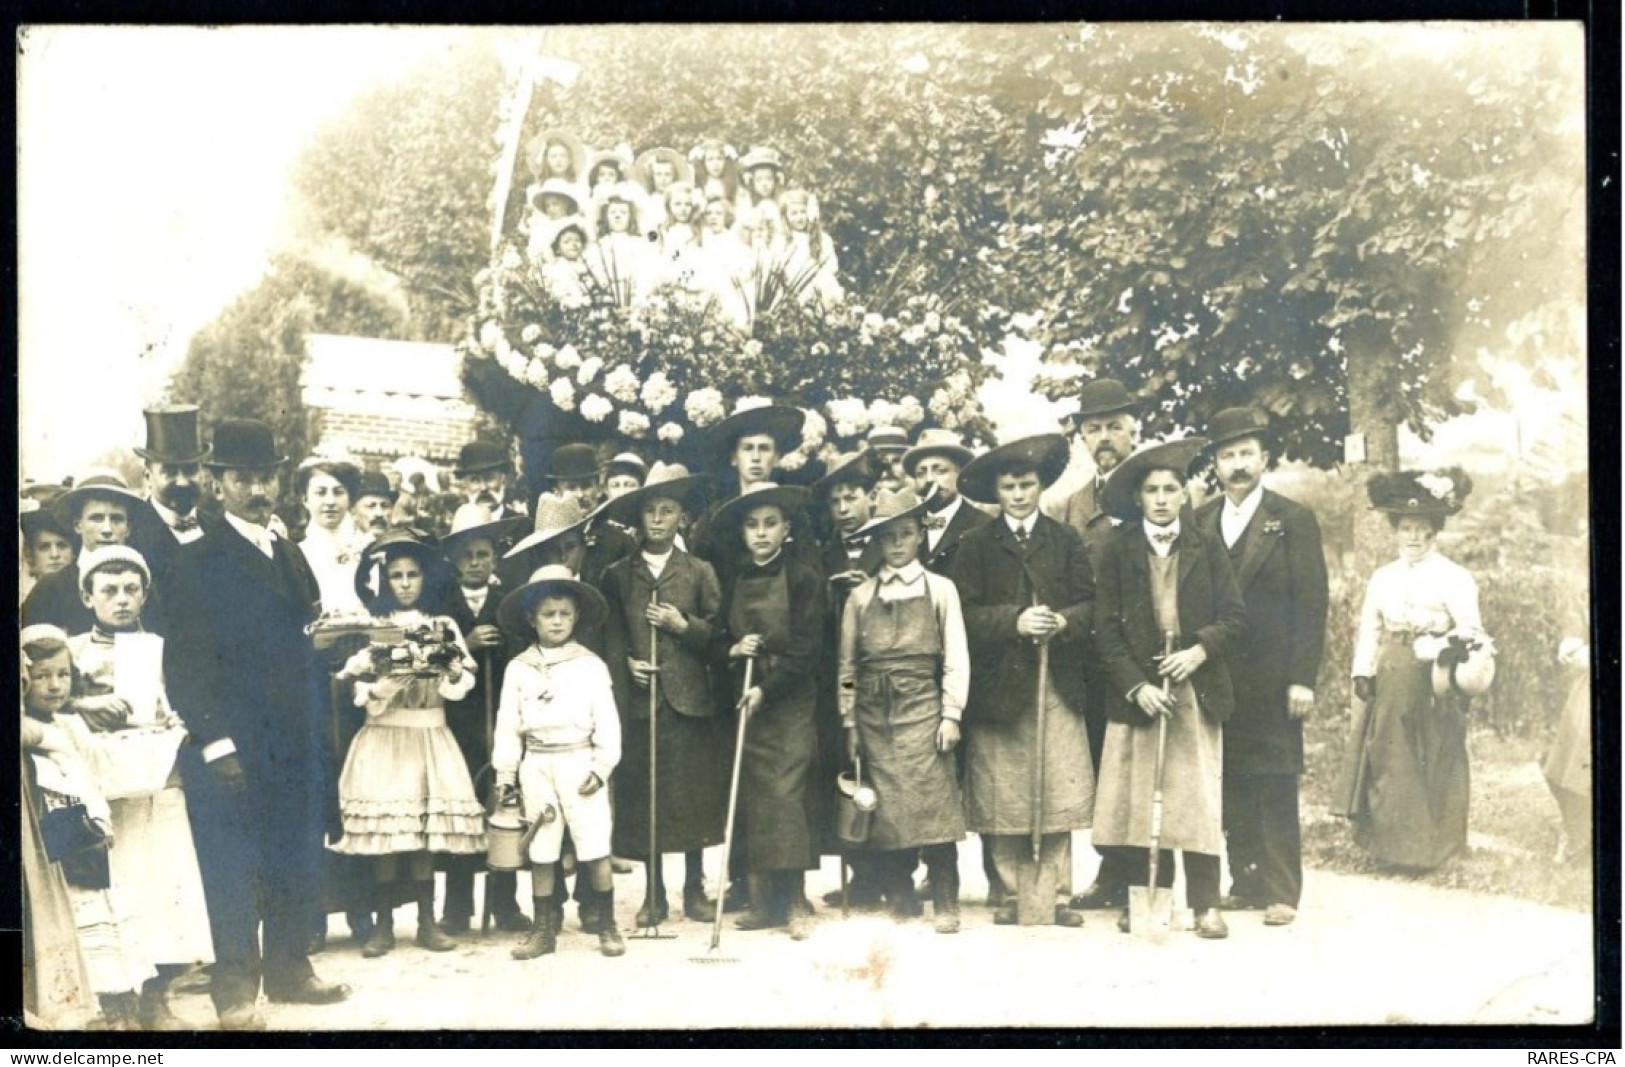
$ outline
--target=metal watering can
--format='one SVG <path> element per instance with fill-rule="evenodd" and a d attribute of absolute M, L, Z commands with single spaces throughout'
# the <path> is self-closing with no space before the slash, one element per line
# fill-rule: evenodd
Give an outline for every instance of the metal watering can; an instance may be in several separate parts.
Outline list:
<path fill-rule="evenodd" d="M 539 829 L 557 818 L 557 814 L 551 805 L 547 806 L 536 821 L 526 825 L 520 805 L 516 804 L 496 806 L 486 817 L 485 824 L 487 843 L 487 867 L 492 870 L 505 871 L 518 871 L 530 865 L 527 856 L 529 847 Z"/>
<path fill-rule="evenodd" d="M 852 845 L 861 845 L 867 842 L 872 825 L 873 815 L 878 803 L 878 797 L 874 789 L 861 783 L 861 758 L 855 761 L 855 769 L 853 774 L 842 772 L 837 779 L 838 794 L 836 816 L 836 835 L 841 842 Z"/>

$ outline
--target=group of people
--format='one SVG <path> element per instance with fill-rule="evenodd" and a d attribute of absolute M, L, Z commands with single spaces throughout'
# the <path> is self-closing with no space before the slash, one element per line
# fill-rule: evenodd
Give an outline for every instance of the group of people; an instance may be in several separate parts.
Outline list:
<path fill-rule="evenodd" d="M 454 477 L 463 502 L 444 531 L 392 525 L 395 489 L 353 463 L 315 458 L 294 469 L 308 522 L 295 541 L 271 528 L 286 458 L 263 422 L 222 418 L 205 445 L 193 406 L 148 411 L 144 495 L 111 474 L 90 475 L 23 514 L 24 556 L 36 580 L 21 609 L 32 958 L 79 961 L 109 1026 L 170 1028 L 167 983 L 202 961 L 222 1027 L 263 1026 L 256 999 L 337 1004 L 350 992 L 313 971 L 329 912 L 345 912 L 367 958 L 393 952 L 397 906 L 415 900 L 418 947 L 446 952 L 472 927 L 477 873 L 484 871 L 483 921 L 523 937 L 511 954 L 524 961 L 555 952 L 569 896 L 606 957 L 625 953 L 614 902 L 617 859 L 645 861 L 638 928 L 670 919 L 664 856 L 683 855 L 682 915 L 807 938 L 816 914 L 803 879 L 831 854 L 853 873 L 841 904 L 931 920 L 944 935 L 960 929 L 958 841 L 977 834 L 995 923 L 1079 926 L 1090 908 L 1126 909 L 1130 886 L 1171 885 L 1178 852 L 1199 938 L 1226 938 L 1225 910 L 1260 909 L 1268 926 L 1293 922 L 1302 887 L 1297 804 L 1304 717 L 1314 712 L 1325 633 L 1328 577 L 1314 513 L 1262 485 L 1274 445 L 1267 418 L 1250 408 L 1221 411 L 1201 436 L 1137 446 L 1137 399 L 1119 382 L 1100 378 L 1080 390 L 1080 433 L 1096 474 L 1079 492 L 1039 508 L 1070 462 L 1065 435 L 1035 434 L 977 454 L 951 431 L 881 429 L 806 485 L 774 482 L 777 461 L 800 443 L 804 413 L 785 405 L 741 409 L 708 431 L 704 472 L 570 443 L 554 451 L 534 501 L 515 501 L 508 448 L 479 441 L 463 447 Z M 1433 672 L 1462 664 L 1480 621 L 1472 577 L 1436 552 L 1434 536 L 1471 490 L 1464 478 L 1405 472 L 1372 481 L 1372 504 L 1393 518 L 1401 556 L 1371 578 L 1352 673 L 1369 711 L 1348 811 L 1378 859 L 1401 867 L 1432 867 L 1465 845 L 1467 775 L 1461 690 L 1435 691 Z M 526 916 L 515 870 L 484 868 L 498 812 L 513 815 L 532 899 Z M 1073 894 L 1072 833 L 1089 828 L 1101 861 L 1095 883 Z M 864 834 L 852 832 L 838 780 L 874 799 Z M 721 900 L 707 893 L 704 850 L 726 842 L 728 862 Z M 1209 466 L 1223 493 L 1193 509 L 1187 484 Z"/>
<path fill-rule="evenodd" d="M 686 155 L 667 147 L 652 148 L 634 157 L 626 147 L 591 151 L 568 130 L 544 130 L 528 144 L 526 156 L 534 180 L 525 188 L 528 208 L 522 227 L 527 258 L 554 300 L 567 307 L 610 301 L 626 306 L 667 284 L 710 297 L 732 319 L 744 324 L 770 295 L 828 303 L 842 296 L 835 247 L 823 228 L 817 196 L 787 181 L 788 164 L 778 149 L 754 146 L 741 155 L 733 146 L 714 138 L 701 141 Z"/>

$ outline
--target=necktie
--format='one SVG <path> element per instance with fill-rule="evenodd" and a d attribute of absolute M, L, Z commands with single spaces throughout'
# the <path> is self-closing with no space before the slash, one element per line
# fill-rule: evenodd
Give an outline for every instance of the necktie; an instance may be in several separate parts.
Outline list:
<path fill-rule="evenodd" d="M 928 531 L 935 530 L 942 530 L 946 528 L 948 520 L 939 515 L 928 515 L 923 517 L 922 522 L 923 528 Z"/>
<path fill-rule="evenodd" d="M 1176 532 L 1170 531 L 1164 531 L 1152 535 L 1152 539 L 1156 544 L 1165 545 L 1172 545 L 1178 536 Z"/>
<path fill-rule="evenodd" d="M 1017 526 L 1014 531 L 1014 535 L 1018 545 L 1024 548 L 1029 544 L 1029 533 L 1025 526 Z"/>

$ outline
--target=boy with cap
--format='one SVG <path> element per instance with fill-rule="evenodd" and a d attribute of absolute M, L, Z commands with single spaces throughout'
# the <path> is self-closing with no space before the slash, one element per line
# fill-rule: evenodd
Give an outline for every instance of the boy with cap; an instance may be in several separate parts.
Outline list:
<path fill-rule="evenodd" d="M 131 535 L 131 517 L 142 502 L 138 494 L 129 489 L 122 477 L 110 471 L 96 471 L 82 478 L 53 505 L 58 522 L 73 529 L 79 544 L 78 557 L 81 562 L 87 553 L 101 547 L 127 544 Z M 77 567 L 66 567 L 37 583 L 22 604 L 21 621 L 23 625 L 46 624 L 57 626 L 70 635 L 87 632 L 94 624 L 94 615 L 84 603 L 79 591 L 80 575 Z"/>
<path fill-rule="evenodd" d="M 1001 516 L 964 537 L 953 565 L 953 578 L 959 590 L 971 649 L 971 691 L 966 706 L 966 804 L 968 828 L 983 835 L 1000 883 L 1011 890 L 1025 882 L 1060 887 L 1071 873 L 1071 831 L 1090 827 L 1095 785 L 1082 715 L 1086 699 L 1084 675 L 1076 666 L 1089 641 L 1095 596 L 1094 577 L 1082 542 L 1076 532 L 1038 512 L 1040 493 L 1060 476 L 1067 462 L 1067 444 L 1060 434 L 1045 434 L 1010 442 L 972 461 L 958 481 L 966 497 L 999 504 Z M 1057 926 L 1080 927 L 1081 917 L 1057 903 L 1052 919 Z M 1016 902 L 1007 900 L 996 909 L 995 923 L 1013 925 L 1018 919 Z M 1039 856 L 1032 855 L 1031 834 L 1041 834 Z M 1048 645 L 1047 670 L 1038 650 Z"/>
<path fill-rule="evenodd" d="M 147 960 L 156 966 L 156 976 L 146 980 L 140 990 L 139 1019 L 146 1030 L 174 1030 L 183 1028 L 168 1007 L 167 992 L 170 981 L 198 961 L 212 959 L 207 910 L 183 791 L 177 784 L 110 798 L 112 829 L 119 846 L 109 852 L 112 880 L 127 901 L 140 902 L 126 917 Z M 110 699 L 123 703 L 129 732 L 119 731 L 116 760 L 155 762 L 153 780 L 167 779 L 186 732 L 168 703 L 162 680 L 163 638 L 143 632 L 141 613 L 153 580 L 143 556 L 127 546 L 105 546 L 84 554 L 81 598 L 96 616 L 93 629 L 68 639 L 85 700 Z"/>

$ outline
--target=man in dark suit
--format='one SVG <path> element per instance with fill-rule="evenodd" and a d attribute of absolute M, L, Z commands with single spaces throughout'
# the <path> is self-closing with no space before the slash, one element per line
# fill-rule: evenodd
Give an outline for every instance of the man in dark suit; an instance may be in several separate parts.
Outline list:
<path fill-rule="evenodd" d="M 1071 832 L 1090 826 L 1094 781 L 1082 712 L 1087 696 L 1078 658 L 1089 645 L 1095 588 L 1087 553 L 1076 532 L 1038 512 L 1039 493 L 1065 470 L 1067 451 L 1065 437 L 1048 433 L 999 446 L 967 466 L 960 481 L 966 496 L 999 504 L 1001 516 L 967 535 L 959 546 L 951 575 L 960 593 L 972 661 L 970 694 L 964 711 L 967 826 L 982 836 L 1000 881 L 1008 890 L 1028 876 L 1043 884 L 1038 868 L 1048 867 L 1058 889 L 1071 869 Z M 1055 925 L 1081 927 L 1082 917 L 1059 902 L 1052 917 Z M 1007 901 L 995 912 L 995 923 L 1015 923 L 1018 917 L 1015 903 Z M 1035 763 L 1041 760 L 1043 790 L 1036 807 L 1030 789 Z M 1032 857 L 1030 835 L 1035 828 L 1041 833 L 1040 856 Z M 1040 645 L 1048 645 L 1048 668 L 1041 668 Z M 1040 690 L 1046 699 L 1042 718 L 1035 707 Z"/>
<path fill-rule="evenodd" d="M 922 544 L 922 564 L 937 574 L 950 575 L 955 554 L 964 535 L 990 522 L 990 516 L 965 500 L 959 492 L 959 474 L 974 456 L 971 450 L 964 446 L 957 434 L 945 429 L 935 428 L 921 431 L 914 446 L 904 453 L 900 465 L 905 474 L 913 481 L 916 492 L 923 498 L 935 495 L 936 503 L 924 522 L 926 536 Z"/>
<path fill-rule="evenodd" d="M 483 441 L 474 441 L 461 447 L 453 472 L 458 494 L 465 503 L 480 504 L 488 510 L 492 521 L 499 521 L 515 514 L 527 514 L 525 502 L 514 497 L 512 483 L 513 468 L 506 445 Z"/>
<path fill-rule="evenodd" d="M 1120 521 L 1107 513 L 1102 501 L 1105 478 L 1133 452 L 1138 438 L 1137 402 L 1120 380 L 1098 377 L 1079 388 L 1078 433 L 1095 466 L 1094 478 L 1066 499 L 1055 517 L 1078 532 L 1085 543 L 1095 574 L 1099 573 L 1103 548 Z M 1093 884 L 1072 899 L 1071 906 L 1081 910 L 1122 907 L 1127 904 L 1129 880 L 1134 873 L 1120 850 L 1109 849 L 1100 853 L 1101 861 Z M 1098 775 L 1108 718 L 1106 709 L 1118 698 L 1107 679 L 1105 667 L 1093 647 L 1086 653 L 1085 670 L 1091 688 L 1086 710 L 1091 756 Z"/>
<path fill-rule="evenodd" d="M 151 569 L 155 591 L 164 589 L 182 547 L 199 541 L 215 520 L 203 517 L 198 510 L 204 482 L 202 463 L 209 449 L 201 443 L 198 428 L 199 408 L 188 404 L 144 410 L 147 444 L 134 450 L 144 463 L 147 498 L 135 507 L 131 523 L 130 545 L 143 554 Z M 164 630 L 162 619 L 149 608 L 144 614 L 143 624 L 161 634 Z"/>
<path fill-rule="evenodd" d="M 1271 459 L 1267 417 L 1247 407 L 1219 411 L 1210 428 L 1210 455 L 1224 494 L 1200 507 L 1196 518 L 1202 530 L 1227 548 L 1250 621 L 1230 661 L 1236 709 L 1225 728 L 1223 818 L 1233 884 L 1226 908 L 1264 908 L 1266 925 L 1287 925 L 1295 918 L 1302 882 L 1297 779 L 1303 768 L 1302 719 L 1314 710 L 1316 681 L 1323 652 L 1329 585 L 1318 523 L 1311 510 L 1263 487 L 1262 476 Z"/>
<path fill-rule="evenodd" d="M 183 549 L 173 569 L 174 604 L 164 663 L 173 703 L 191 734 L 179 757 L 210 917 L 215 956 L 210 992 L 224 1029 L 262 1028 L 255 1006 L 261 983 L 272 1001 L 327 1004 L 348 998 L 349 987 L 317 979 L 306 952 L 318 905 L 323 831 L 338 826 L 337 799 L 317 685 L 326 685 L 304 627 L 318 616 L 320 590 L 298 547 L 267 529 L 286 457 L 277 454 L 271 429 L 258 421 L 229 419 L 216 426 L 209 465 L 225 517 L 207 537 Z"/>

